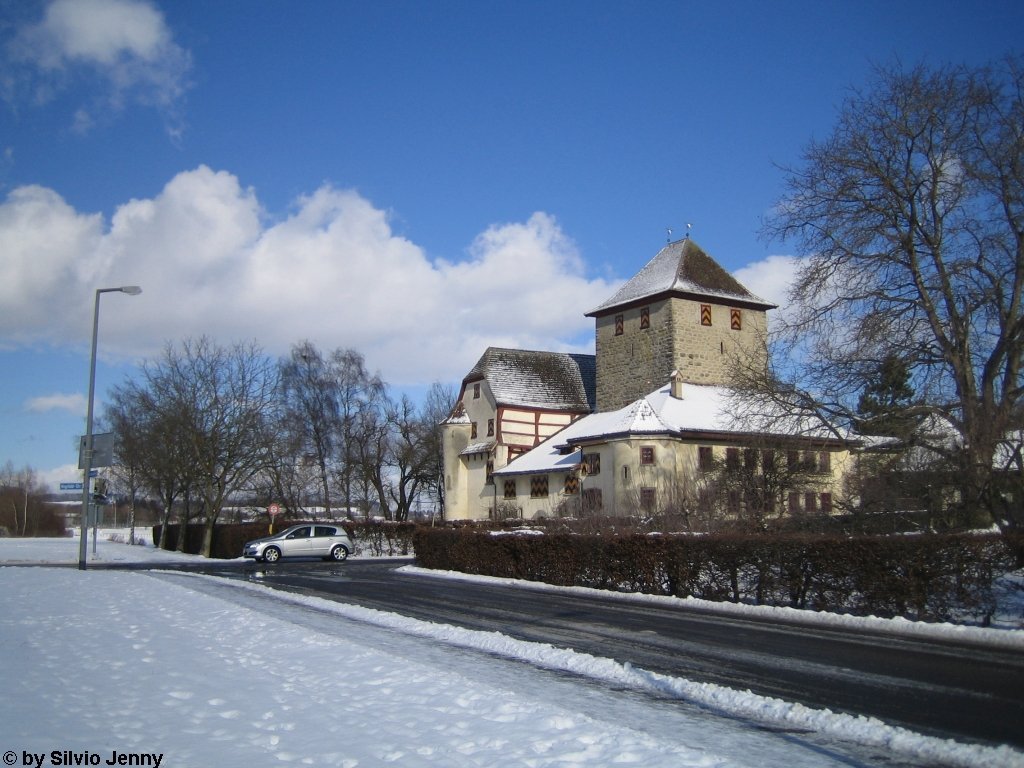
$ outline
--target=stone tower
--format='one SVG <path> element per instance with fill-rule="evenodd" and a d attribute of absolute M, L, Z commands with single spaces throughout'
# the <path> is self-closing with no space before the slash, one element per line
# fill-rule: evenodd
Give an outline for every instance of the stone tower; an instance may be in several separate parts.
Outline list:
<path fill-rule="evenodd" d="M 739 355 L 766 356 L 767 311 L 776 307 L 749 292 L 694 242 L 688 238 L 668 244 L 611 298 L 586 315 L 596 319 L 597 411 L 615 410 L 643 397 L 668 381 L 673 371 L 678 371 L 682 382 L 696 384 L 727 385 L 731 362 Z"/>

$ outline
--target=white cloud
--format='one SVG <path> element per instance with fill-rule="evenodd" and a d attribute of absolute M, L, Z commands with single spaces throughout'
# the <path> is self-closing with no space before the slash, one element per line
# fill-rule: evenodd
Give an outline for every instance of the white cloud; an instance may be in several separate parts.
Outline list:
<path fill-rule="evenodd" d="M 46 6 L 42 19 L 19 29 L 7 47 L 8 64 L 20 68 L 16 75 L 8 74 L 6 90 L 10 99 L 16 91 L 30 87 L 34 102 L 48 102 L 57 94 L 83 82 L 99 82 L 101 94 L 97 103 L 75 108 L 71 127 L 79 131 L 88 130 L 100 112 L 119 109 L 129 102 L 159 107 L 169 119 L 168 129 L 175 135 L 179 130 L 176 106 L 188 86 L 186 78 L 191 65 L 190 53 L 175 43 L 162 13 L 146 0 L 54 0 Z"/>
<path fill-rule="evenodd" d="M 43 413 L 55 410 L 63 410 L 77 416 L 86 414 L 86 397 L 79 393 L 77 394 L 54 394 L 32 398 L 25 403 L 25 409 L 34 412 Z"/>
<path fill-rule="evenodd" d="M 752 292 L 762 298 L 782 306 L 786 304 L 788 292 L 800 263 L 800 258 L 792 256 L 772 255 L 758 262 L 754 262 L 741 268 L 733 273 L 734 277 Z"/>
<path fill-rule="evenodd" d="M 769 313 L 769 321 L 781 319 L 785 314 L 789 305 L 788 294 L 803 260 L 797 256 L 772 255 L 760 261 L 749 264 L 734 272 L 733 276 L 754 294 L 779 306 Z"/>
<path fill-rule="evenodd" d="M 578 250 L 551 215 L 538 212 L 524 222 L 494 224 L 473 239 L 463 259 L 430 260 L 416 243 L 392 233 L 387 214 L 357 193 L 326 185 L 295 202 L 287 216 L 274 220 L 262 209 L 254 190 L 243 188 L 234 175 L 202 167 L 176 175 L 154 198 L 132 200 L 121 205 L 107 223 L 102 216 L 75 211 L 54 191 L 38 187 L 16 188 L 0 206 L 0 252 L 12 255 L 14 267 L 0 289 L 0 343 L 84 343 L 90 332 L 94 288 L 138 284 L 144 288 L 141 297 L 104 294 L 101 311 L 101 353 L 153 354 L 167 341 L 206 334 L 222 342 L 254 339 L 273 355 L 284 355 L 294 342 L 309 338 L 325 351 L 348 346 L 364 352 L 369 366 L 397 385 L 459 380 L 488 344 L 547 349 L 592 349 L 592 321 L 582 315 L 613 293 L 616 284 L 587 277 Z"/>

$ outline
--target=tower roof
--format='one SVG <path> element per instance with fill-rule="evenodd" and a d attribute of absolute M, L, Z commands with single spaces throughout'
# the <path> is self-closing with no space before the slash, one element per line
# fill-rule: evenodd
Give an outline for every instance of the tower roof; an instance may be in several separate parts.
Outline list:
<path fill-rule="evenodd" d="M 585 315 L 592 316 L 604 315 L 612 310 L 670 296 L 710 299 L 736 306 L 767 310 L 777 306 L 752 294 L 694 242 L 687 238 L 668 244 L 631 279 L 624 284 L 612 297 Z"/>
<path fill-rule="evenodd" d="M 498 404 L 546 409 L 584 412 L 593 411 L 595 406 L 595 359 L 594 355 L 535 351 L 489 347 L 463 381 L 464 386 L 475 381 L 486 379 Z"/>

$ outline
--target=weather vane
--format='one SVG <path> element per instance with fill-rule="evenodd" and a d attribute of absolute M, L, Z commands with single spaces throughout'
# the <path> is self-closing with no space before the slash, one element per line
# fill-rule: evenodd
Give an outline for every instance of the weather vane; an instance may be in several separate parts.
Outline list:
<path fill-rule="evenodd" d="M 666 227 L 666 242 L 671 244 L 671 241 L 673 230 L 671 227 Z M 692 223 L 687 223 L 686 226 L 687 231 L 686 235 L 684 239 L 689 239 L 690 234 L 690 230 L 692 227 Z"/>

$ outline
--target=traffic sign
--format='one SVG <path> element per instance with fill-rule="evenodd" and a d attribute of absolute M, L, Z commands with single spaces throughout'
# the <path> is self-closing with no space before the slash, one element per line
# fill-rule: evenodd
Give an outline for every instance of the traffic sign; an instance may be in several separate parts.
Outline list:
<path fill-rule="evenodd" d="M 61 482 L 60 485 L 60 490 L 83 490 L 83 483 L 79 482 Z"/>
<path fill-rule="evenodd" d="M 271 504 L 268 508 L 268 512 L 272 517 L 277 515 L 281 513 L 281 509 L 280 505 L 276 504 Z"/>

